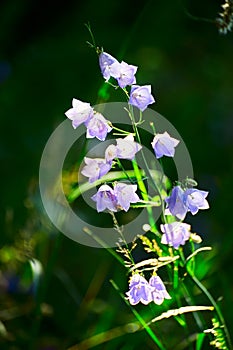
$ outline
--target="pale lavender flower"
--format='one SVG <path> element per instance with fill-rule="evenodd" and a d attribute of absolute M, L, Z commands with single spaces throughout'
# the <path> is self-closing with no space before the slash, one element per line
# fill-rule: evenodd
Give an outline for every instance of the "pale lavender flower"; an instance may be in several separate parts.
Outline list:
<path fill-rule="evenodd" d="M 108 209 L 111 211 L 116 212 L 117 210 L 117 203 L 116 196 L 114 191 L 110 186 L 106 185 L 101 185 L 96 194 L 91 197 L 92 200 L 96 202 L 97 212 L 100 212 L 106 210 L 104 209 Z"/>
<path fill-rule="evenodd" d="M 117 157 L 117 147 L 114 145 L 112 144 L 108 146 L 105 151 L 105 158 L 107 162 L 111 162 L 113 159 Z"/>
<path fill-rule="evenodd" d="M 134 159 L 136 153 L 142 149 L 142 146 L 134 141 L 134 138 L 132 134 L 128 134 L 125 138 L 119 138 L 115 141 L 117 141 L 116 149 L 117 151 L 117 157 L 121 159 L 125 159 L 132 160 Z"/>
<path fill-rule="evenodd" d="M 177 222 L 171 222 L 173 223 L 165 224 L 161 224 L 160 227 L 163 234 L 161 239 L 161 243 L 170 245 L 174 247 L 175 249 L 179 248 L 180 245 L 184 245 L 187 240 L 189 240 L 190 235 L 191 233 L 190 231 L 191 227 L 189 224 Z"/>
<path fill-rule="evenodd" d="M 96 137 L 98 139 L 102 141 L 104 141 L 107 135 L 112 129 L 108 123 L 108 122 L 103 116 L 103 115 L 97 112 L 95 112 L 90 120 L 88 120 L 85 124 L 87 128 L 86 138 L 92 138 Z"/>
<path fill-rule="evenodd" d="M 133 185 L 122 183 L 116 183 L 114 187 L 114 192 L 117 199 L 117 203 L 118 207 L 119 207 L 125 211 L 128 211 L 130 207 L 130 203 L 136 203 L 141 200 L 140 199 L 136 193 L 137 187 L 137 185 Z"/>
<path fill-rule="evenodd" d="M 183 220 L 185 217 L 188 210 L 184 202 L 184 190 L 179 186 L 175 186 L 172 190 L 172 191 L 169 197 L 166 198 L 165 201 L 168 204 L 168 208 L 170 212 L 173 216 L 175 216 L 181 220 Z"/>
<path fill-rule="evenodd" d="M 175 186 L 172 191 L 170 196 L 165 199 L 166 203 L 168 204 L 168 208 L 171 214 L 181 220 L 183 220 L 185 217 L 188 211 L 190 211 L 194 216 L 198 211 L 200 209 L 208 209 L 209 205 L 206 199 L 208 192 L 199 190 L 197 189 L 190 188 L 185 190 L 185 191 L 179 186 Z"/>
<path fill-rule="evenodd" d="M 120 64 L 119 63 L 114 57 L 107 53 L 103 52 L 99 55 L 99 63 L 101 71 L 103 76 L 106 80 L 107 81 L 109 80 L 111 76 L 112 66 L 115 62 L 116 63 Z"/>
<path fill-rule="evenodd" d="M 94 111 L 93 110 L 89 103 L 83 102 L 74 98 L 73 97 L 72 104 L 72 108 L 65 112 L 65 114 L 71 121 L 72 119 L 72 125 L 75 130 L 80 124 L 85 123 L 92 117 Z"/>
<path fill-rule="evenodd" d="M 152 292 L 155 288 L 150 286 L 146 279 L 137 273 L 133 275 L 132 274 L 129 285 L 129 290 L 126 294 L 130 304 L 132 305 L 136 305 L 140 302 L 144 304 L 145 305 L 149 304 L 152 300 Z"/>
<path fill-rule="evenodd" d="M 147 108 L 149 104 L 151 104 L 155 102 L 154 98 L 151 93 L 151 85 L 140 86 L 138 85 L 133 85 L 131 89 L 129 101 L 129 105 L 130 104 L 137 107 L 138 108 L 142 111 L 143 111 Z"/>
<path fill-rule="evenodd" d="M 135 75 L 138 67 L 131 65 L 128 64 L 123 61 L 121 63 L 117 62 L 113 63 L 111 66 L 111 76 L 117 80 L 119 86 L 122 88 L 126 87 L 127 85 L 131 85 L 136 83 Z"/>
<path fill-rule="evenodd" d="M 163 303 L 164 299 L 171 299 L 171 298 L 166 289 L 161 279 L 158 275 L 154 275 L 150 278 L 149 283 L 149 285 L 153 288 L 152 293 L 152 298 L 155 304 L 159 305 Z"/>
<path fill-rule="evenodd" d="M 162 133 L 164 134 L 156 134 L 151 144 L 153 148 L 157 159 L 161 158 L 163 156 L 173 157 L 175 153 L 175 148 L 178 144 L 180 141 L 176 139 L 171 137 L 167 132 Z"/>
<path fill-rule="evenodd" d="M 190 188 L 186 190 L 184 194 L 184 202 L 188 210 L 189 211 L 194 215 L 197 213 L 199 209 L 208 209 L 209 207 L 209 205 L 206 199 L 205 199 L 209 193 L 206 191 L 199 190 L 197 189 Z"/>
<path fill-rule="evenodd" d="M 94 159 L 86 157 L 85 156 L 84 160 L 86 164 L 83 168 L 81 172 L 83 175 L 89 178 L 89 182 L 91 183 L 99 179 L 103 176 L 108 173 L 108 172 L 111 168 L 111 163 L 106 163 L 106 161 L 105 159 L 97 158 Z"/>

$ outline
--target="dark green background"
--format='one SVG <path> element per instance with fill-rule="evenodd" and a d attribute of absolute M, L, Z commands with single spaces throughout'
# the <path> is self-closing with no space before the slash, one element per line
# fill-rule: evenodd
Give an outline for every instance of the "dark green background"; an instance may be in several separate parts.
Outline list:
<path fill-rule="evenodd" d="M 12 338 L 3 338 L 1 348 L 12 349 L 27 349 L 30 343 L 32 348 L 45 349 L 64 349 L 99 332 L 116 327 L 133 319 L 132 315 L 108 281 L 112 278 L 117 281 L 124 292 L 127 288 L 127 278 L 124 271 L 106 251 L 82 246 L 57 233 L 41 216 L 41 207 L 38 191 L 38 173 L 40 158 L 47 139 L 58 124 L 64 120 L 64 112 L 69 108 L 73 97 L 95 104 L 98 100 L 98 91 L 103 82 L 95 52 L 84 43 L 91 39 L 83 23 L 90 22 L 98 44 L 117 58 L 138 66 L 137 81 L 140 85 L 151 84 L 157 103 L 152 107 L 171 122 L 182 136 L 189 150 L 193 163 L 195 176 L 200 188 L 209 191 L 210 210 L 201 212 L 190 220 L 194 228 L 204 239 L 203 245 L 214 246 L 214 255 L 207 284 L 216 299 L 223 297 L 221 303 L 230 331 L 233 327 L 232 306 L 233 299 L 232 262 L 233 228 L 232 219 L 233 131 L 233 34 L 220 35 L 214 21 L 220 9 L 221 1 L 165 1 L 161 0 L 137 3 L 133 1 L 74 1 L 60 2 L 48 1 L 4 0 L 0 6 L 0 109 L 1 123 L 0 146 L 1 170 L 1 214 L 2 223 L 0 239 L 1 247 L 17 246 L 18 242 L 34 239 L 35 243 L 31 254 L 42 262 L 47 278 L 41 300 L 52 306 L 52 313 L 37 320 L 33 297 L 22 295 L 16 290 L 2 292 L 2 309 L 19 304 L 25 313 L 4 323 Z M 147 341 L 147 347 L 152 349 L 153 345 L 145 333 L 140 332 L 136 334 L 126 334 L 116 340 L 99 345 L 98 349 L 140 349 Z M 1 261 L 2 272 L 20 274 L 23 262 L 13 262 Z M 109 89 L 110 95 L 109 101 L 120 100 L 120 95 Z M 194 16 L 212 20 L 214 22 L 191 18 L 187 11 Z M 173 333 L 171 343 L 178 342 Z"/>

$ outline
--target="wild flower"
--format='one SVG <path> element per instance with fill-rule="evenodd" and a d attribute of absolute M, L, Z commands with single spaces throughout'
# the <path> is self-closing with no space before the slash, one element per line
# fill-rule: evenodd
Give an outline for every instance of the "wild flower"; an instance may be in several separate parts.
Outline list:
<path fill-rule="evenodd" d="M 178 222 L 171 222 L 173 223 L 166 224 L 162 224 L 161 223 L 160 228 L 163 233 L 162 237 L 161 238 L 161 243 L 163 244 L 167 244 L 174 247 L 175 249 L 179 249 L 180 245 L 184 245 L 187 240 L 189 240 L 190 235 L 191 233 L 190 231 L 191 227 L 189 224 Z"/>
<path fill-rule="evenodd" d="M 107 135 L 112 129 L 108 123 L 108 121 L 104 118 L 102 114 L 95 112 L 91 118 L 86 122 L 87 132 L 86 137 L 89 138 L 93 138 L 95 137 L 101 141 L 103 141 L 105 140 Z"/>
<path fill-rule="evenodd" d="M 151 93 L 151 85 L 140 86 L 138 85 L 133 85 L 131 88 L 130 96 L 129 101 L 128 103 L 138 108 L 143 112 L 148 106 L 149 105 L 154 103 L 156 101 L 155 100 Z"/>
<path fill-rule="evenodd" d="M 170 196 L 165 199 L 165 201 L 171 214 L 181 220 L 183 220 L 188 212 L 191 212 L 194 216 L 198 211 L 200 209 L 208 209 L 209 205 L 206 199 L 208 192 L 196 189 L 190 188 L 184 190 L 178 185 L 173 188 Z"/>
<path fill-rule="evenodd" d="M 108 163 L 104 160 L 106 159 L 98 158 L 93 159 L 91 158 L 85 157 L 84 160 L 86 164 L 83 168 L 81 172 L 83 175 L 89 178 L 89 182 L 91 183 L 99 179 L 103 176 L 108 173 L 108 172 L 111 168 L 111 163 Z"/>
<path fill-rule="evenodd" d="M 151 144 L 153 148 L 157 159 L 161 158 L 163 156 L 173 157 L 175 153 L 175 148 L 179 143 L 180 141 L 176 139 L 171 137 L 167 132 L 162 133 L 164 134 L 156 134 Z"/>
<path fill-rule="evenodd" d="M 83 123 L 86 123 L 93 115 L 94 111 L 92 107 L 91 108 L 90 103 L 83 102 L 74 98 L 72 100 L 72 108 L 71 108 L 65 112 L 65 114 L 71 121 L 72 119 L 72 125 L 74 129 L 75 129 Z"/>
<path fill-rule="evenodd" d="M 132 185 L 120 182 L 115 182 L 113 189 L 107 185 L 103 185 L 100 187 L 95 195 L 91 197 L 97 204 L 97 212 L 104 211 L 106 208 L 113 211 L 117 211 L 117 209 L 121 210 L 128 211 L 130 207 L 130 203 L 137 203 L 140 199 L 136 193 L 137 185 Z"/>

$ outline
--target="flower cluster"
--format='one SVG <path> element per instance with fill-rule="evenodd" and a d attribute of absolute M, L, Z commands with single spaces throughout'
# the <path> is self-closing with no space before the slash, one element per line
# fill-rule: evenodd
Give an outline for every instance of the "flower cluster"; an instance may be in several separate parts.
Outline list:
<path fill-rule="evenodd" d="M 124 138 L 117 138 L 117 145 L 112 144 L 107 147 L 105 151 L 105 158 L 98 158 L 92 159 L 85 156 L 84 160 L 86 164 L 83 168 L 81 172 L 83 175 L 89 178 L 89 182 L 91 183 L 99 179 L 109 172 L 113 164 L 113 161 L 115 158 L 133 160 L 137 152 L 141 150 L 142 146 L 135 142 L 132 134 L 130 134 Z"/>
<path fill-rule="evenodd" d="M 166 208 L 163 217 L 163 224 L 160 225 L 161 237 L 160 244 L 168 245 L 176 249 L 183 245 L 190 239 L 191 233 L 191 225 L 182 222 L 185 218 L 186 214 L 190 212 L 194 215 L 201 209 L 205 209 L 210 208 L 206 199 L 208 192 L 193 188 L 197 183 L 190 178 L 186 185 L 179 184 L 173 188 L 170 195 L 165 198 Z M 155 102 L 155 100 L 151 93 L 151 86 L 147 85 L 141 86 L 136 84 L 136 80 L 135 75 L 137 71 L 138 67 L 128 64 L 124 61 L 120 62 L 112 56 L 105 52 L 101 52 L 99 56 L 99 63 L 102 74 L 106 82 L 111 78 L 115 79 L 118 85 L 127 95 L 129 107 L 129 115 L 134 125 L 134 130 L 137 130 L 137 125 L 133 122 L 131 106 L 135 106 L 142 112 L 151 104 Z M 117 161 L 119 163 L 121 159 L 133 161 L 137 152 L 142 151 L 142 146 L 139 142 L 139 136 L 135 142 L 133 134 L 128 133 L 128 136 L 116 138 L 116 144 L 111 144 L 105 149 L 104 158 L 84 158 L 85 164 L 81 172 L 88 180 L 91 183 L 101 179 L 110 171 Z M 128 211 L 132 203 L 142 202 L 153 206 L 153 200 L 147 201 L 141 200 L 136 192 L 138 188 L 136 184 L 125 183 L 121 181 L 115 182 L 112 185 L 103 181 L 97 191 L 91 198 L 96 204 L 97 212 L 102 212 L 106 210 L 113 212 L 120 210 Z M 92 138 L 96 137 L 101 141 L 106 140 L 107 135 L 115 126 L 105 119 L 103 115 L 95 111 L 88 103 L 73 99 L 71 108 L 65 114 L 72 122 L 73 127 L 76 128 L 82 124 L 87 127 L 86 138 Z M 146 305 L 152 301 L 159 306 L 164 300 L 171 298 L 159 276 L 154 273 L 148 282 L 140 273 L 134 273 L 131 278 L 129 284 L 129 290 L 126 294 L 128 300 L 131 305 L 135 305 L 140 302 Z M 170 157 L 174 157 L 176 149 L 180 141 L 172 137 L 166 131 L 162 133 L 155 133 L 151 145 L 156 158 L 159 159 L 164 156 Z M 147 191 L 140 188 L 141 178 L 137 181 L 140 190 L 143 195 Z M 130 90 L 128 91 L 126 86 L 130 86 Z M 138 136 L 137 131 L 134 135 Z M 140 112 L 140 121 L 142 115 Z M 135 160 L 133 164 L 135 167 Z"/>
<path fill-rule="evenodd" d="M 135 305 L 140 302 L 146 305 L 153 301 L 155 304 L 159 305 L 163 303 L 164 299 L 171 299 L 171 298 L 166 289 L 161 279 L 158 275 L 153 275 L 148 282 L 144 277 L 137 273 L 132 275 L 129 284 L 129 290 L 126 294 L 129 301 L 131 305 Z"/>
<path fill-rule="evenodd" d="M 99 212 L 103 211 L 107 209 L 115 213 L 118 209 L 128 211 L 130 207 L 130 203 L 136 203 L 140 201 L 140 199 L 136 193 L 137 185 L 132 185 L 120 182 L 121 183 L 115 183 L 113 189 L 108 185 L 104 185 L 100 186 L 100 187 L 95 195 L 91 197 L 96 203 L 97 211 Z"/>
<path fill-rule="evenodd" d="M 87 130 L 86 137 L 89 138 L 93 138 L 95 137 L 103 142 L 105 140 L 107 135 L 112 129 L 108 121 L 104 118 L 102 114 L 95 112 L 93 108 L 91 107 L 89 103 L 83 102 L 74 98 L 73 97 L 72 104 L 72 108 L 65 112 L 65 115 L 72 121 L 72 125 L 74 129 L 75 129 L 82 124 L 86 125 Z"/>
<path fill-rule="evenodd" d="M 147 108 L 149 104 L 154 104 L 155 100 L 151 93 L 151 86 L 147 85 L 143 86 L 135 85 L 136 81 L 135 75 L 137 71 L 137 67 L 126 63 L 123 61 L 120 63 L 113 57 L 109 54 L 105 52 L 102 52 L 99 57 L 99 61 L 100 67 L 102 74 L 106 81 L 108 81 L 112 77 L 116 79 L 118 83 L 119 87 L 124 88 L 127 86 L 131 86 L 130 97 L 128 103 L 139 108 L 142 112 Z"/>

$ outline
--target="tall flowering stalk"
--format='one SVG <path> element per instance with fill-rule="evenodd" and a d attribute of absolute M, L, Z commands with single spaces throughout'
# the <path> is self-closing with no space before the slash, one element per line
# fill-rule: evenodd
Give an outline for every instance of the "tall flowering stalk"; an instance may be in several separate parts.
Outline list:
<path fill-rule="evenodd" d="M 119 255 L 123 256 L 125 266 L 129 276 L 129 285 L 123 297 L 125 302 L 132 308 L 141 303 L 146 308 L 150 304 L 159 305 L 163 304 L 166 312 L 155 318 L 151 314 L 151 320 L 147 324 L 138 316 L 139 320 L 160 350 L 165 348 L 158 336 L 150 327 L 153 323 L 163 318 L 172 317 L 185 328 L 187 333 L 188 326 L 184 314 L 188 312 L 194 312 L 194 319 L 199 330 L 197 336 L 193 341 L 200 339 L 200 335 L 210 337 L 211 344 L 220 349 L 228 349 L 232 344 L 219 306 L 199 279 L 196 270 L 196 257 L 202 252 L 211 248 L 198 246 L 202 240 L 200 236 L 192 232 L 191 226 L 188 222 L 188 213 L 195 215 L 201 210 L 209 209 L 209 205 L 207 200 L 208 192 L 196 188 L 197 184 L 193 179 L 185 179 L 175 183 L 171 189 L 167 188 L 161 192 L 160 186 L 153 174 L 154 169 L 150 169 L 145 158 L 139 130 L 139 126 L 143 124 L 143 113 L 151 104 L 155 103 L 151 85 L 138 85 L 136 81 L 137 66 L 119 61 L 108 53 L 95 47 L 99 57 L 100 70 L 106 83 L 122 90 L 127 99 L 128 104 L 127 113 L 132 126 L 132 133 L 120 129 L 114 125 L 114 120 L 108 120 L 109 116 L 105 116 L 95 111 L 89 103 L 73 98 L 72 106 L 65 114 L 72 122 L 74 129 L 84 124 L 87 130 L 86 138 L 97 138 L 100 142 L 105 140 L 108 134 L 115 130 L 121 133 L 118 138 L 105 148 L 105 158 L 84 158 L 85 164 L 81 170 L 81 174 L 86 178 L 86 190 L 95 186 L 99 186 L 95 194 L 91 198 L 96 207 L 98 213 L 106 211 L 111 214 L 114 226 L 119 234 L 119 244 L 114 256 Z M 130 246 L 124 239 L 124 229 L 117 221 L 115 214 L 120 211 L 127 212 L 135 208 L 146 207 L 149 221 L 144 225 L 145 233 L 140 235 Z M 156 124 L 151 141 L 151 149 L 154 154 L 155 160 L 165 157 L 173 158 L 181 142 L 165 130 L 161 133 L 156 133 Z M 195 305 L 195 296 L 189 284 L 195 285 L 204 296 L 207 304 L 203 306 Z M 148 259 L 136 262 L 135 246 L 144 250 L 148 254 Z M 212 311 L 213 325 L 203 320 L 200 311 Z M 153 206 L 159 206 L 161 210 L 160 225 L 157 224 L 152 211 Z M 154 188 L 155 196 L 151 197 L 148 192 L 144 179 L 145 173 L 151 174 L 147 177 L 148 184 Z M 130 161 L 132 165 L 131 170 L 126 170 L 123 164 L 125 160 Z M 221 341 L 214 331 L 216 323 L 221 331 Z M 144 169 L 137 162 L 137 154 L 142 155 Z M 81 192 L 75 191 L 76 195 L 69 194 L 69 198 L 75 200 Z M 140 119 L 136 123 L 135 108 L 139 111 Z M 120 168 L 118 179 L 115 169 Z M 200 340 L 197 348 L 201 349 Z M 182 305 L 186 299 L 186 306 Z M 183 316 L 178 319 L 177 315 Z"/>

